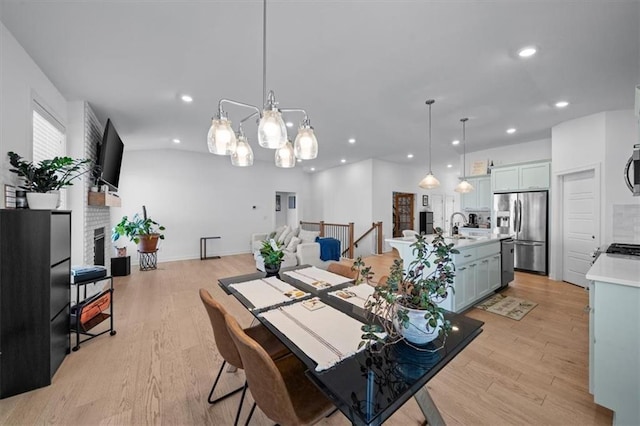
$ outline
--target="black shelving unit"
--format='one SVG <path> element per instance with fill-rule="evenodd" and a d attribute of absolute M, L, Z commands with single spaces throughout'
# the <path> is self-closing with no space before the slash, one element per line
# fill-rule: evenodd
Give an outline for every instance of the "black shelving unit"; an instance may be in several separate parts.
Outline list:
<path fill-rule="evenodd" d="M 89 280 L 73 283 L 76 287 L 76 305 L 71 308 L 71 332 L 75 334 L 76 340 L 76 345 L 71 349 L 75 352 L 80 348 L 80 344 L 99 336 L 108 333 L 112 336 L 116 334 L 114 327 L 113 314 L 113 280 L 112 276 L 105 276 Z M 86 293 L 86 285 L 97 283 L 105 280 L 109 280 L 109 288 L 100 292 L 98 297 L 108 293 L 110 294 L 110 299 L 109 312 L 101 312 L 84 324 L 81 323 L 81 315 L 82 309 L 89 304 L 89 302 L 94 300 L 95 295 L 87 298 Z M 92 329 L 103 322 L 108 319 L 110 321 L 110 325 L 108 329 L 95 333 L 91 332 Z M 82 286 L 83 292 L 83 296 L 81 300 L 80 296 L 80 290 Z M 81 335 L 86 337 L 81 339 Z"/>
<path fill-rule="evenodd" d="M 69 319 L 71 236 L 71 211 L 33 210 L 0 210 L 0 399 L 49 385 L 54 374 L 70 350 Z"/>

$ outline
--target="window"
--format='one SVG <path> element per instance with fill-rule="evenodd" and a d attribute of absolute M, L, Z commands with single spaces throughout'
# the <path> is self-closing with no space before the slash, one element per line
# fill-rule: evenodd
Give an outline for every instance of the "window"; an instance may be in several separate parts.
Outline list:
<path fill-rule="evenodd" d="M 38 102 L 34 99 L 33 104 L 33 115 L 32 119 L 33 135 L 33 162 L 37 163 L 45 159 L 51 159 L 57 156 L 66 156 L 66 145 L 65 128 L 61 123 Z M 60 208 L 66 208 L 67 200 L 66 190 L 60 190 Z"/>

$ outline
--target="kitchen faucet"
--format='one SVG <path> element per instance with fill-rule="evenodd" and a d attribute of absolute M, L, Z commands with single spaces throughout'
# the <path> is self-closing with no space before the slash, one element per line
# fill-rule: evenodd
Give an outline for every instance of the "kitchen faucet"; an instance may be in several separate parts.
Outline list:
<path fill-rule="evenodd" d="M 462 216 L 464 223 L 463 221 L 463 225 L 467 223 L 467 220 L 463 212 L 455 212 L 451 215 L 450 220 L 450 235 L 453 236 L 453 229 L 454 225 L 453 220 L 454 216 L 458 215 Z"/>

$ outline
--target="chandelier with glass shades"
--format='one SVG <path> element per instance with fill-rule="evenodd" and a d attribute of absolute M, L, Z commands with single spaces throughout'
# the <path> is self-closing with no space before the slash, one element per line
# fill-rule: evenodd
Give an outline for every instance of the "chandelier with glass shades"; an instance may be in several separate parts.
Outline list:
<path fill-rule="evenodd" d="M 253 151 L 243 130 L 243 123 L 252 118 L 256 118 L 258 129 L 258 142 L 261 147 L 275 150 L 275 166 L 283 168 L 291 168 L 295 166 L 296 159 L 305 160 L 316 159 L 318 151 L 318 143 L 306 111 L 298 108 L 278 108 L 273 91 L 266 92 L 266 23 L 267 1 L 263 0 L 263 110 L 251 104 L 228 99 L 221 99 L 218 104 L 218 111 L 212 122 L 207 137 L 208 148 L 211 153 L 218 155 L 231 155 L 232 166 L 245 167 L 253 165 L 254 156 Z M 223 108 L 223 104 L 229 104 L 253 109 L 252 113 L 240 120 L 237 131 L 233 130 L 232 122 Z M 297 135 L 292 145 L 287 133 L 287 129 L 281 113 L 303 113 L 303 118 L 299 126 Z"/>
<path fill-rule="evenodd" d="M 428 152 L 429 162 L 429 171 L 427 175 L 419 182 L 419 187 L 426 189 L 434 189 L 439 187 L 440 183 L 438 179 L 433 175 L 431 165 L 432 167 L 432 159 L 431 148 L 432 144 L 431 135 L 431 108 L 433 103 L 435 103 L 435 100 L 432 99 L 425 101 L 429 108 L 428 134 L 429 146 Z"/>
<path fill-rule="evenodd" d="M 474 190 L 474 187 L 467 181 L 465 176 L 466 170 L 466 138 L 465 125 L 469 118 L 463 118 L 459 120 L 462 122 L 462 134 L 463 154 L 463 158 L 462 181 L 455 187 L 454 191 L 461 193 L 468 193 Z"/>

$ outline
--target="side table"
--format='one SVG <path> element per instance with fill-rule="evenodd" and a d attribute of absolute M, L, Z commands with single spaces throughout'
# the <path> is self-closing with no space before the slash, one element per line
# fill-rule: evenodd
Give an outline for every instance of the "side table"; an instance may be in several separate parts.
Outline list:
<path fill-rule="evenodd" d="M 139 256 L 139 266 L 141 271 L 145 271 L 157 269 L 157 249 L 149 252 L 142 252 L 138 250 Z"/>
<path fill-rule="evenodd" d="M 130 256 L 125 256 L 121 257 L 115 257 L 111 258 L 111 276 L 126 276 L 130 274 Z"/>
<path fill-rule="evenodd" d="M 207 256 L 206 248 L 207 240 L 219 239 L 222 237 L 218 236 L 213 236 L 211 237 L 201 237 L 200 240 L 200 258 L 201 260 L 210 259 L 218 259 L 221 257 L 219 256 Z"/>

